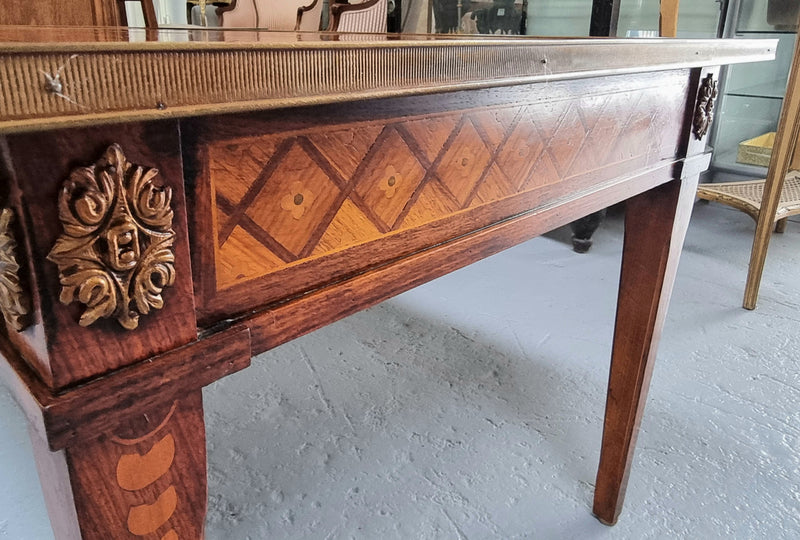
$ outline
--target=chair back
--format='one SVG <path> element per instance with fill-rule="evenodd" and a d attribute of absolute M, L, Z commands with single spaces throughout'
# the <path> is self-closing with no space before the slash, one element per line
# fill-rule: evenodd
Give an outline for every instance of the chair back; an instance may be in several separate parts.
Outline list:
<path fill-rule="evenodd" d="M 385 33 L 387 29 L 387 11 L 388 5 L 387 0 L 363 0 L 363 1 L 346 5 L 332 5 L 332 17 L 330 30 L 343 32 Z"/>
<path fill-rule="evenodd" d="M 321 24 L 321 18 L 323 10 L 323 0 L 314 0 L 314 2 L 308 6 L 301 8 L 302 12 L 297 30 L 304 31 L 319 31 Z"/>
<path fill-rule="evenodd" d="M 257 28 L 271 30 L 318 30 L 322 6 L 322 0 L 235 0 L 232 5 L 218 9 L 221 28 Z"/>
<path fill-rule="evenodd" d="M 258 17 L 255 0 L 233 0 L 230 5 L 218 8 L 217 11 L 220 26 L 224 28 L 254 28 L 258 27 Z"/>

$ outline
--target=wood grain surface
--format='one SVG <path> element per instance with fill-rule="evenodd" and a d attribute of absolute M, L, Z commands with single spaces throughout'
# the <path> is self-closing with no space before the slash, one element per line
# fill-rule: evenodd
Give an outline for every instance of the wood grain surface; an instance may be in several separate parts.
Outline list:
<path fill-rule="evenodd" d="M 119 422 L 178 398 L 188 392 L 197 390 L 221 378 L 249 366 L 252 354 L 249 329 L 242 326 L 234 326 L 205 338 L 117 371 L 114 377 L 102 377 L 70 390 L 54 393 L 42 383 L 4 339 L 0 339 L 0 354 L 5 360 L 0 366 L 0 378 L 11 390 L 34 429 L 52 450 L 59 450 L 80 441 L 95 438 Z"/>
<path fill-rule="evenodd" d="M 454 67 L 468 82 L 416 88 L 400 69 L 390 72 L 403 83 L 398 91 L 389 78 L 358 84 L 361 94 L 351 94 L 324 70 L 287 74 L 272 91 L 276 100 L 261 103 L 262 79 L 242 101 L 265 111 L 143 123 L 123 123 L 111 96 L 97 109 L 111 125 L 4 136 L 0 173 L 8 185 L 0 194 L 18 215 L 23 280 L 31 286 L 33 325 L 0 339 L 1 371 L 29 418 L 46 499 L 58 538 L 201 538 L 206 504 L 205 447 L 201 386 L 248 365 L 250 356 L 611 204 L 629 199 L 620 293 L 603 442 L 594 509 L 600 520 L 612 524 L 619 514 L 655 354 L 699 171 L 709 164 L 703 141 L 690 141 L 691 119 L 702 69 L 666 63 L 651 73 L 610 74 L 583 62 L 569 43 L 555 42 L 535 57 L 516 57 L 491 69 Z M 62 230 L 57 204 L 70 170 L 94 163 L 111 144 L 118 144 L 130 162 L 158 169 L 161 182 L 172 190 L 175 284 L 163 291 L 164 307 L 141 317 L 137 329 L 125 330 L 114 320 L 100 319 L 88 328 L 78 325 L 83 306 L 60 303 L 59 267 L 46 259 Z M 297 50 L 294 60 L 343 54 L 352 58 L 388 57 L 393 44 L 370 47 L 316 44 L 302 50 L 293 42 L 247 45 L 261 59 Z M 436 54 L 441 63 L 467 48 L 495 58 L 509 51 L 466 41 L 429 49 L 400 47 L 402 54 Z M 186 53 L 223 57 L 248 58 L 228 44 L 208 44 Z M 520 71 L 517 62 L 536 62 L 535 79 L 494 77 L 504 69 Z M 552 58 L 570 59 L 580 66 L 559 79 L 548 75 Z M 152 48 L 127 51 L 150 62 L 174 52 L 158 42 Z M 39 99 L 36 94 L 23 104 L 58 108 L 57 114 L 80 114 L 60 101 Z M 208 114 L 205 94 L 175 115 Z M 252 75 L 242 70 L 241 79 L 216 81 L 229 90 Z M 220 91 L 213 103 L 238 98 Z M 92 42 L 82 52 L 109 51 Z M 657 47 L 662 62 L 673 45 Z M 429 74 L 439 84 L 448 71 Z M 136 94 L 152 108 L 151 94 Z M 138 115 L 139 102 L 125 111 Z M 91 87 L 102 94 L 105 82 Z"/>
<path fill-rule="evenodd" d="M 252 332 L 252 345 L 254 353 L 267 350 L 398 294 L 563 225 L 576 218 L 619 201 L 628 195 L 641 192 L 673 179 L 676 175 L 673 165 L 669 163 L 620 181 L 612 181 L 598 187 L 592 198 L 566 197 L 554 203 L 505 221 L 491 228 L 487 228 L 378 267 L 350 279 L 336 283 L 242 319 Z"/>
<path fill-rule="evenodd" d="M 695 196 L 698 176 L 674 181 L 630 199 L 626 203 L 626 215 L 623 257 L 601 452 L 595 490 L 593 512 L 605 524 L 615 524 L 621 511 L 640 423 L 643 414 L 659 341 Z"/>
<path fill-rule="evenodd" d="M 2 25 L 46 25 L 91 27 L 92 26 L 116 26 L 120 24 L 117 0 L 43 0 L 31 1 L 9 0 L 0 0 L 0 8 L 3 14 Z"/>

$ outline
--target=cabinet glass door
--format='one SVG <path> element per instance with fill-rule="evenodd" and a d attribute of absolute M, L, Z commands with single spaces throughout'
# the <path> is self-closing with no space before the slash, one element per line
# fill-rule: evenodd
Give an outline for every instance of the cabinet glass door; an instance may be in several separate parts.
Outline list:
<path fill-rule="evenodd" d="M 735 38 L 777 38 L 779 42 L 775 61 L 732 66 L 723 73 L 722 92 L 711 142 L 714 149 L 712 168 L 715 172 L 731 173 L 753 177 L 764 177 L 767 168 L 758 164 L 758 155 L 768 151 L 740 149 L 740 143 L 746 143 L 754 148 L 768 139 L 761 136 L 776 130 L 784 95 L 796 37 L 795 27 L 800 3 L 795 0 L 741 0 L 730 7 L 732 11 L 726 35 Z"/>

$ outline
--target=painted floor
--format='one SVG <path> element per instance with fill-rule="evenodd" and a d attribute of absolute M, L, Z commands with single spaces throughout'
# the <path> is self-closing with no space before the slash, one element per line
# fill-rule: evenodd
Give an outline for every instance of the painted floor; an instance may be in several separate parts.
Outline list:
<path fill-rule="evenodd" d="M 590 512 L 598 456 L 621 247 L 622 216 L 613 214 L 596 235 L 595 246 L 587 256 L 572 253 L 565 230 L 526 243 L 258 357 L 252 367 L 206 388 L 205 398 L 210 488 L 207 539 L 650 539 L 677 538 L 800 539 L 800 278 L 800 223 L 791 223 L 786 234 L 773 236 L 758 309 L 750 313 L 740 307 L 754 224 L 743 214 L 716 205 L 698 204 L 693 216 L 645 412 L 623 513 L 615 528 L 599 524 Z M 0 539 L 45 540 L 52 539 L 23 418 L 4 388 L 0 391 Z"/>

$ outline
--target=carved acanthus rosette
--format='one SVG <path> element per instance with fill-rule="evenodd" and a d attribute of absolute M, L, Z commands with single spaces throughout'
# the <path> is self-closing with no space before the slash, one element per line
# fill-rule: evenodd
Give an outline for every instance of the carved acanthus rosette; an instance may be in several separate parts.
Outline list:
<path fill-rule="evenodd" d="M 20 283 L 19 276 L 19 265 L 16 252 L 17 246 L 11 228 L 13 213 L 10 209 L 1 209 L 0 214 L 0 309 L 7 324 L 14 330 L 19 332 L 27 326 L 27 316 L 30 311 L 30 302 L 28 297 Z"/>
<path fill-rule="evenodd" d="M 718 96 L 718 83 L 714 79 L 712 74 L 708 74 L 706 78 L 702 81 L 698 96 L 693 122 L 693 132 L 698 140 L 702 139 L 707 132 L 714 118 L 714 110 L 715 102 Z"/>
<path fill-rule="evenodd" d="M 49 260 L 57 264 L 62 287 L 60 299 L 64 305 L 76 300 L 87 306 L 79 321 L 82 326 L 88 326 L 100 318 L 115 317 L 124 328 L 132 330 L 138 326 L 139 316 L 163 307 L 162 290 L 174 283 L 175 277 L 173 246 L 176 234 L 172 229 L 171 189 L 154 184 L 158 171 L 129 163 L 120 147 L 115 144 L 109 147 L 99 161 L 92 166 L 75 169 L 63 186 L 59 200 L 59 217 L 64 229 L 48 256 Z"/>

